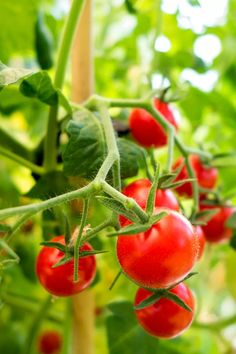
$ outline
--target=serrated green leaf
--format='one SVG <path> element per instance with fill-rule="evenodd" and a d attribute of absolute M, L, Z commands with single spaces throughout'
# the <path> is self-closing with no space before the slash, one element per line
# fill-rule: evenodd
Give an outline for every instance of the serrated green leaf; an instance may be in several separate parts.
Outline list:
<path fill-rule="evenodd" d="M 61 252 L 65 253 L 65 246 L 63 244 L 56 242 L 44 241 L 39 244 L 46 247 L 55 248 L 61 251 Z"/>
<path fill-rule="evenodd" d="M 106 148 L 102 128 L 98 118 L 93 114 L 89 113 L 86 111 L 82 111 L 74 113 L 74 119 L 69 121 L 67 127 L 67 131 L 69 135 L 69 141 L 63 153 L 64 171 L 67 176 L 80 176 L 89 179 L 93 179 L 106 156 Z"/>

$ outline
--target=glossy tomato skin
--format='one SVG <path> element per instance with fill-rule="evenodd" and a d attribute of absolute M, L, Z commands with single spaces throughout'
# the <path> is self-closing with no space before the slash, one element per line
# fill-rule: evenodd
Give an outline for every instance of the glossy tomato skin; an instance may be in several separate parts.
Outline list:
<path fill-rule="evenodd" d="M 154 119 L 152 115 L 145 110 L 140 108 L 135 108 L 131 113 L 129 119 L 129 125 L 133 136 L 136 141 L 141 145 L 145 147 L 156 147 L 156 148 L 164 146 L 167 144 L 167 135 L 163 127 Z M 166 120 L 170 123 L 177 129 L 178 127 L 177 121 L 173 113 L 168 104 L 156 98 L 154 101 L 154 105 L 157 110 L 164 116 Z"/>
<path fill-rule="evenodd" d="M 55 330 L 49 330 L 45 331 L 39 336 L 38 341 L 38 350 L 40 354 L 59 354 L 61 349 L 62 343 L 62 339 L 60 333 Z"/>
<path fill-rule="evenodd" d="M 199 247 L 198 258 L 196 259 L 200 260 L 204 252 L 206 240 L 204 232 L 201 226 L 198 225 L 194 227 L 194 229 L 198 237 L 199 243 Z"/>
<path fill-rule="evenodd" d="M 133 182 L 127 186 L 123 189 L 122 193 L 128 197 L 132 198 L 144 209 L 145 209 L 148 196 L 150 188 L 151 188 L 151 184 L 150 180 L 146 179 L 140 179 Z M 155 202 L 155 206 L 158 207 L 164 207 L 177 211 L 179 211 L 179 205 L 177 200 L 173 192 L 169 189 L 163 190 L 159 189 L 156 193 Z M 123 216 L 120 216 L 120 222 L 122 226 L 124 225 L 127 219 Z"/>
<path fill-rule="evenodd" d="M 72 260 L 65 264 L 55 268 L 51 267 L 63 258 L 64 254 L 60 251 L 58 249 L 44 246 L 41 250 L 37 258 L 36 267 L 36 273 L 40 282 L 45 289 L 50 293 L 56 296 L 70 296 L 80 292 L 88 287 L 92 282 L 95 276 L 96 270 L 96 261 L 94 255 L 83 257 L 79 260 L 79 269 L 78 273 L 79 277 L 79 281 L 74 284 L 73 278 L 74 270 L 74 261 Z M 58 242 L 65 245 L 64 236 L 59 236 L 52 239 L 53 242 Z M 81 248 L 81 250 L 93 250 L 89 243 L 85 243 Z"/>
<path fill-rule="evenodd" d="M 190 155 L 190 162 L 193 169 L 196 175 L 198 183 L 200 187 L 208 189 L 212 189 L 215 187 L 218 177 L 218 171 L 216 168 L 212 167 L 207 167 L 203 165 L 198 155 Z M 185 195 L 191 197 L 193 194 L 193 190 L 191 182 L 187 182 L 182 185 L 176 188 L 176 192 L 180 195 Z M 178 175 L 176 179 L 176 181 L 178 181 L 189 178 L 189 177 L 186 166 L 184 164 L 184 166 Z M 181 157 L 174 163 L 173 167 L 173 171 L 174 171 L 181 165 L 183 161 L 183 157 Z"/>
<path fill-rule="evenodd" d="M 198 238 L 191 224 L 185 217 L 178 213 L 169 209 L 161 208 L 156 208 L 154 212 L 158 213 L 165 210 L 168 214 L 162 218 L 159 222 L 151 227 L 148 231 L 140 233 L 136 235 L 126 236 L 119 236 L 117 242 L 117 257 L 124 273 L 141 286 L 152 288 L 165 288 L 183 279 L 192 269 L 198 257 L 199 243 Z"/>
<path fill-rule="evenodd" d="M 137 319 L 140 324 L 147 332 L 153 336 L 160 338 L 164 338 L 168 339 L 173 338 L 182 334 L 191 324 L 193 320 L 195 307 L 195 301 L 193 295 L 188 287 L 184 284 L 180 283 L 170 291 L 175 294 L 185 302 L 192 310 L 192 312 L 188 311 L 170 300 L 162 298 L 152 305 L 140 310 L 135 310 L 136 315 Z M 135 306 L 150 296 L 152 293 L 145 289 L 139 288 L 136 294 L 135 301 Z"/>
<path fill-rule="evenodd" d="M 224 242 L 228 240 L 232 237 L 233 231 L 232 229 L 226 226 L 226 223 L 229 217 L 235 212 L 234 208 L 229 206 L 209 205 L 205 205 L 201 204 L 200 206 L 200 210 L 212 209 L 216 208 L 220 210 L 213 216 L 211 220 L 208 221 L 206 225 L 202 226 L 205 236 L 206 240 L 211 243 L 219 243 Z"/>

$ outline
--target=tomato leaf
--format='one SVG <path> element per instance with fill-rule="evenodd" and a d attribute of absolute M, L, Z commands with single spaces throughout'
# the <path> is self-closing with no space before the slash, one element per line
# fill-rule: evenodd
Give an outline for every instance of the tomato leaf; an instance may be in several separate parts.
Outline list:
<path fill-rule="evenodd" d="M 30 70 L 22 68 L 11 68 L 5 65 L 0 61 L 0 90 L 6 86 L 16 83 L 29 75 L 32 74 L 32 70 Z"/>
<path fill-rule="evenodd" d="M 186 183 L 196 181 L 196 179 L 194 178 L 186 178 L 188 179 L 183 179 L 183 180 L 171 183 L 162 183 L 161 188 L 162 189 L 174 189 L 180 186 L 181 186 Z"/>
<path fill-rule="evenodd" d="M 131 235 L 135 235 L 139 233 L 147 231 L 152 226 L 149 224 L 137 224 L 133 225 L 129 225 L 116 232 L 110 233 L 107 235 L 111 237 L 114 236 L 120 236 L 124 235 L 127 236 Z"/>
<path fill-rule="evenodd" d="M 39 244 L 46 247 L 55 248 L 59 250 L 64 253 L 65 253 L 65 246 L 63 244 L 56 242 L 44 241 Z"/>
<path fill-rule="evenodd" d="M 98 196 L 95 198 L 105 206 L 115 212 L 115 213 L 123 215 L 130 220 L 137 223 L 139 220 L 136 216 L 131 210 L 127 210 L 124 205 L 117 201 L 111 198 L 102 196 Z"/>
<path fill-rule="evenodd" d="M 65 148 L 63 155 L 64 171 L 67 176 L 79 176 L 90 179 L 94 178 L 106 155 L 106 148 L 102 128 L 99 119 L 93 114 L 89 113 L 86 111 L 81 111 L 74 114 L 74 119 L 69 121 L 67 128 L 67 132 L 69 135 L 69 141 Z"/>
<path fill-rule="evenodd" d="M 84 251 L 80 251 L 79 253 L 80 257 L 78 258 L 81 258 L 93 255 L 107 253 L 110 251 L 104 250 L 86 250 Z"/>
<path fill-rule="evenodd" d="M 159 179 L 159 165 L 156 169 L 154 176 L 153 182 L 149 191 L 149 192 L 146 205 L 146 211 L 148 215 L 152 215 L 155 205 L 156 192 L 158 187 Z"/>
<path fill-rule="evenodd" d="M 161 219 L 167 215 L 168 215 L 168 211 L 165 211 L 161 212 L 159 214 L 153 215 L 151 216 L 150 221 L 151 225 L 157 224 Z"/>
<path fill-rule="evenodd" d="M 212 209 L 209 209 L 203 210 L 199 212 L 195 215 L 195 219 L 197 222 L 199 221 L 204 223 L 205 224 L 210 220 L 211 220 L 214 215 L 218 213 L 219 210 L 216 205 L 216 208 Z M 195 223 L 194 224 L 195 226 Z"/>
<path fill-rule="evenodd" d="M 64 265 L 71 261 L 73 258 L 73 256 L 68 256 L 68 255 L 62 258 L 56 263 L 52 266 L 53 269 L 58 267 L 62 265 Z"/>
<path fill-rule="evenodd" d="M 139 169 L 144 160 L 144 155 L 142 149 L 136 144 L 128 140 L 122 138 L 118 138 L 117 140 L 117 144 L 120 155 L 121 177 L 123 179 L 135 176 L 138 174 Z"/>

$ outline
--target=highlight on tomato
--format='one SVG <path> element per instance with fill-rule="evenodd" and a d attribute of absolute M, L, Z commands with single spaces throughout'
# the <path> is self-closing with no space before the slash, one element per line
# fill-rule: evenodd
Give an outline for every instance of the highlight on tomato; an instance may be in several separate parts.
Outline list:
<path fill-rule="evenodd" d="M 164 128 L 155 119 L 152 115 L 145 110 L 140 108 L 132 109 L 129 119 L 129 124 L 131 131 L 132 135 L 137 142 L 141 145 L 145 147 L 154 147 L 156 148 L 164 146 L 167 144 L 167 134 Z M 161 113 L 164 118 L 178 130 L 178 124 L 177 120 L 168 104 L 157 98 L 154 98 L 154 105 L 157 111 Z"/>
<path fill-rule="evenodd" d="M 170 339 L 180 335 L 190 326 L 194 318 L 195 304 L 194 296 L 190 290 L 184 283 L 180 283 L 169 291 L 178 296 L 192 311 L 185 309 L 178 304 L 167 298 L 162 298 L 158 300 L 153 304 L 142 309 L 136 310 L 135 311 L 136 316 L 139 323 L 144 329 L 146 331 L 154 337 Z M 134 305 L 136 306 L 153 294 L 153 293 L 143 288 L 139 288 L 136 294 Z"/>
<path fill-rule="evenodd" d="M 149 179 L 144 179 L 144 178 L 135 181 L 131 183 L 124 188 L 122 192 L 125 196 L 132 198 L 144 209 L 145 209 L 149 192 L 151 187 L 151 183 Z M 177 199 L 174 194 L 170 189 L 159 189 L 156 191 L 155 204 L 156 207 L 163 207 L 178 211 L 179 211 L 179 205 Z M 122 226 L 124 225 L 127 219 L 123 216 L 121 214 L 119 218 Z"/>
<path fill-rule="evenodd" d="M 206 238 L 203 230 L 201 226 L 198 225 L 194 227 L 197 237 L 198 235 L 199 245 L 198 259 L 199 261 L 202 257 L 204 252 L 206 242 Z"/>
<path fill-rule="evenodd" d="M 140 233 L 136 235 L 131 235 L 119 236 L 117 240 L 117 257 L 123 271 L 129 278 L 137 283 L 141 286 L 153 288 L 165 288 L 170 286 L 181 280 L 191 271 L 197 260 L 199 248 L 199 240 L 190 222 L 184 216 L 173 210 L 162 208 L 156 208 L 155 213 L 166 211 L 167 214 L 157 223 L 151 226 L 149 230 Z"/>
<path fill-rule="evenodd" d="M 79 293 L 88 287 L 92 282 L 95 276 L 96 270 L 96 262 L 94 254 L 79 258 L 78 275 L 79 279 L 78 282 L 74 282 L 74 260 L 72 259 L 67 263 L 54 268 L 52 267 L 61 260 L 64 256 L 63 252 L 55 248 L 44 246 L 38 255 L 36 265 L 36 272 L 41 285 L 50 293 L 56 296 L 70 296 Z M 91 251 L 93 247 L 88 243 L 84 243 L 79 250 L 83 251 Z M 51 241 L 60 243 L 64 245 L 65 243 L 64 236 L 59 236 L 52 239 Z"/>
<path fill-rule="evenodd" d="M 216 185 L 218 177 L 218 171 L 216 168 L 207 166 L 204 165 L 199 156 L 195 155 L 190 155 L 189 160 L 190 158 L 190 163 L 196 175 L 199 187 L 209 189 L 213 189 Z M 184 195 L 190 197 L 193 195 L 193 188 L 191 182 L 187 182 L 176 188 L 175 187 L 176 192 L 180 195 Z M 175 181 L 180 181 L 189 178 L 189 175 L 185 164 L 177 176 Z M 183 164 L 184 158 L 180 157 L 173 165 L 172 169 L 175 171 Z"/>

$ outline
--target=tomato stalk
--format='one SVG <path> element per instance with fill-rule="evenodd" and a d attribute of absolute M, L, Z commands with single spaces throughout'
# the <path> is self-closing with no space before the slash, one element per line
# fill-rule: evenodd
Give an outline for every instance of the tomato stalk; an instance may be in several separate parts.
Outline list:
<path fill-rule="evenodd" d="M 32 323 L 28 333 L 28 336 L 26 340 L 25 349 L 24 353 L 26 354 L 30 354 L 32 351 L 33 346 L 35 338 L 42 322 L 43 321 L 52 301 L 52 296 L 50 295 L 46 297 L 46 298 L 39 309 L 32 321 Z"/>
<path fill-rule="evenodd" d="M 73 0 L 70 11 L 65 24 L 64 30 L 61 41 L 58 54 L 57 66 L 56 66 L 54 82 L 55 87 L 61 89 L 63 85 L 66 71 L 67 64 L 70 54 L 72 45 L 76 30 L 80 17 L 84 2 L 84 0 Z M 44 155 L 44 167 L 46 171 L 50 171 L 55 169 L 57 164 L 57 149 L 56 144 L 57 138 L 57 134 L 58 126 L 57 128 L 58 105 L 54 106 L 51 106 L 49 112 L 48 123 L 47 130 L 45 138 Z"/>

